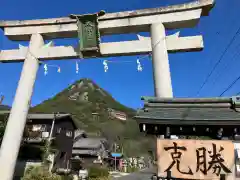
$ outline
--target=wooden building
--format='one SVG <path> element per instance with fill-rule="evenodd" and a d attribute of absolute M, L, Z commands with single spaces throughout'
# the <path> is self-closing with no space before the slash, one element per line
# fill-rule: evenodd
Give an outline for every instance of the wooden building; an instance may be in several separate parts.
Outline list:
<path fill-rule="evenodd" d="M 42 160 L 43 152 L 44 147 L 46 142 L 47 141 L 51 140 L 51 148 L 50 146 L 51 151 L 54 155 L 53 162 L 53 169 L 57 171 L 65 171 L 71 168 L 70 165 L 71 165 L 72 149 L 73 145 L 74 133 L 77 127 L 72 118 L 70 114 L 28 114 L 21 147 L 18 158 L 20 162 L 38 162 Z"/>
<path fill-rule="evenodd" d="M 74 160 L 82 160 L 78 162 L 82 163 L 82 165 L 86 167 L 87 166 L 97 163 L 101 164 L 105 160 L 108 158 L 109 153 L 108 149 L 107 140 L 103 138 L 96 138 L 84 136 L 81 134 L 79 134 L 75 139 L 73 144 L 73 148 L 72 155 Z"/>
<path fill-rule="evenodd" d="M 30 138 L 30 140 L 27 140 L 27 144 L 32 143 L 36 143 L 31 141 L 31 133 L 35 134 L 39 134 L 38 137 L 40 136 L 42 141 L 40 143 L 46 139 L 46 138 L 50 138 L 52 142 L 52 146 L 56 151 L 55 153 L 54 166 L 53 168 L 60 171 L 63 169 L 70 169 L 70 164 L 71 164 L 70 160 L 72 155 L 72 151 L 74 135 L 75 129 L 77 129 L 77 127 L 72 118 L 70 114 L 29 114 L 28 116 L 28 120 L 26 126 L 25 137 Z"/>
<path fill-rule="evenodd" d="M 227 97 L 205 98 L 161 98 L 143 97 L 144 102 L 144 108 L 138 111 L 135 117 L 139 125 L 140 131 L 147 134 L 158 135 L 164 135 L 164 139 L 169 139 L 173 135 L 184 136 L 180 138 L 195 139 L 205 139 L 232 140 L 235 144 L 239 143 L 240 127 L 240 97 Z M 239 148 L 235 146 L 235 158 L 234 162 L 235 166 L 231 171 L 232 171 L 233 176 L 240 177 Z M 160 155 L 160 147 L 159 151 L 156 153 Z"/>
<path fill-rule="evenodd" d="M 127 114 L 123 112 L 115 110 L 116 109 L 108 108 L 108 115 L 109 119 L 118 119 L 116 120 L 126 121 L 127 119 Z"/>
<path fill-rule="evenodd" d="M 235 139 L 236 135 L 240 134 L 240 97 L 234 97 L 224 98 L 220 97 L 214 98 L 165 98 L 143 97 L 142 99 L 145 101 L 144 108 L 138 111 L 135 117 L 139 125 L 140 131 L 149 134 L 161 135 L 165 135 L 166 138 L 170 138 L 171 135 L 198 136 L 208 136 L 214 139 L 222 139 L 222 137 L 227 137 L 231 139 Z"/>

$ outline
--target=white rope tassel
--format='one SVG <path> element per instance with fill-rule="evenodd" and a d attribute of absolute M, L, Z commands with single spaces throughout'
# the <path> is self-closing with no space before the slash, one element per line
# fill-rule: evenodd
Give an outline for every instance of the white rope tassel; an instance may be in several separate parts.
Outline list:
<path fill-rule="evenodd" d="M 80 73 L 79 72 L 79 66 L 77 60 L 76 62 L 76 74 Z"/>
<path fill-rule="evenodd" d="M 44 64 L 44 75 L 46 76 L 48 73 L 48 69 L 47 64 Z"/>
<path fill-rule="evenodd" d="M 143 69 L 139 60 L 138 58 L 137 60 L 137 71 L 141 72 Z"/>
<path fill-rule="evenodd" d="M 61 68 L 59 66 L 57 72 L 60 73 L 61 73 Z"/>
<path fill-rule="evenodd" d="M 108 67 L 107 60 L 105 60 L 103 61 L 104 69 L 105 74 L 108 70 Z"/>

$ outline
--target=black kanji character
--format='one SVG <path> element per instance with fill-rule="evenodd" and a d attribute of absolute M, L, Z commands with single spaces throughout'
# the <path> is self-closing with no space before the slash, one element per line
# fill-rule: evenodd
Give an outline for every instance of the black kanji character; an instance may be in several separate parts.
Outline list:
<path fill-rule="evenodd" d="M 200 147 L 202 148 L 197 148 L 196 151 L 197 161 L 197 165 L 196 172 L 200 171 L 199 170 L 205 175 L 206 175 L 208 171 L 207 166 L 206 152 L 206 148 L 204 147 Z"/>
<path fill-rule="evenodd" d="M 171 147 L 164 147 L 165 152 L 166 151 L 173 150 L 173 152 L 171 152 L 171 156 L 173 161 L 172 161 L 171 165 L 164 171 L 166 172 L 170 171 L 172 167 L 176 164 L 177 168 L 177 169 L 180 173 L 185 174 L 193 175 L 193 174 L 192 170 L 188 167 L 189 171 L 188 169 L 188 172 L 181 171 L 180 168 L 180 161 L 182 153 L 183 152 L 179 152 L 178 150 L 185 151 L 187 151 L 187 148 L 183 146 L 182 147 L 180 146 L 178 147 L 176 142 L 173 142 L 173 145 L 175 146 Z"/>
<path fill-rule="evenodd" d="M 213 174 L 214 172 L 217 176 L 220 175 L 222 169 L 225 173 L 231 173 L 231 171 L 223 164 L 225 160 L 222 157 L 220 153 L 220 152 L 224 150 L 225 149 L 221 146 L 218 154 L 217 151 L 216 144 L 213 143 L 212 146 L 213 144 L 213 151 L 211 152 L 212 151 L 208 152 L 213 154 L 211 156 L 210 154 L 211 160 L 211 161 L 207 163 L 209 164 L 208 171 L 212 168 L 213 170 Z"/>

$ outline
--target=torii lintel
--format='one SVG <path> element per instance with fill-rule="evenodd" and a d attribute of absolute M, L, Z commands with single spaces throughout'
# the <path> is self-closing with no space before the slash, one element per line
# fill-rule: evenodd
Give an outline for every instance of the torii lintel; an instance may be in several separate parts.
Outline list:
<path fill-rule="evenodd" d="M 173 29 L 171 28 L 191 27 L 197 24 L 201 16 L 208 15 L 209 12 L 214 5 L 214 0 L 201 0 L 199 1 L 177 5 L 158 8 L 112 13 L 107 14 L 103 11 L 96 13 L 97 17 L 97 28 L 100 32 L 100 35 L 112 34 L 121 33 L 119 34 L 134 32 L 149 31 L 150 24 L 159 23 L 163 23 L 165 28 Z M 15 21 L 0 21 L 0 27 L 4 29 L 5 35 L 11 40 L 17 41 L 20 40 L 29 40 L 32 34 L 41 34 L 46 41 L 46 39 L 65 38 L 73 38 L 78 37 L 79 29 L 76 18 L 77 17 L 91 16 L 91 14 L 87 14 L 85 15 L 71 15 L 71 18 L 69 17 L 53 19 L 31 20 Z M 101 57 L 146 54 L 151 52 L 151 38 L 145 38 L 134 41 L 113 42 L 105 43 L 99 43 L 97 50 L 83 55 L 84 58 Z M 168 52 L 179 52 L 198 51 L 203 49 L 203 41 L 202 36 L 179 37 L 179 33 L 166 37 L 167 48 Z M 58 46 L 56 47 L 40 48 L 35 55 L 39 59 L 43 60 L 74 59 L 79 57 L 79 52 L 76 47 L 68 46 Z M 5 62 L 24 61 L 27 52 L 25 47 L 25 50 L 6 50 L 0 51 L 0 61 Z"/>
<path fill-rule="evenodd" d="M 215 3 L 215 0 L 199 0 L 194 2 L 177 5 L 148 9 L 112 13 L 108 13 L 98 18 L 99 24 L 99 28 L 101 35 L 117 34 L 130 33 L 134 33 L 144 31 L 149 31 L 149 25 L 154 23 L 158 23 L 160 22 L 164 24 L 165 28 L 170 29 L 180 28 L 193 27 L 199 22 L 200 17 L 208 15 Z M 30 40 L 31 35 L 35 33 L 39 33 L 43 35 L 44 39 L 67 38 L 72 38 L 77 37 L 77 30 L 76 19 L 68 17 L 64 17 L 62 18 L 43 19 L 37 20 L 9 21 L 0 21 L 0 28 L 3 28 L 7 37 L 11 40 L 17 41 L 21 41 Z"/>

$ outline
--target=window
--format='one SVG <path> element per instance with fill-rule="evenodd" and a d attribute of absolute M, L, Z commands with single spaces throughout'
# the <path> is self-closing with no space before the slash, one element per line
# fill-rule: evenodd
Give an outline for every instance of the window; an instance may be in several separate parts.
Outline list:
<path fill-rule="evenodd" d="M 33 125 L 32 127 L 32 131 L 40 131 L 42 127 L 42 125 Z"/>
<path fill-rule="evenodd" d="M 47 127 L 46 125 L 42 125 L 41 127 L 41 131 L 46 131 Z"/>
<path fill-rule="evenodd" d="M 72 132 L 70 131 L 66 131 L 66 136 L 71 137 L 72 137 Z"/>
<path fill-rule="evenodd" d="M 32 131 L 46 131 L 47 127 L 47 125 L 45 124 L 36 124 L 32 126 Z"/>
<path fill-rule="evenodd" d="M 42 138 L 48 138 L 49 136 L 49 132 L 42 132 Z"/>

